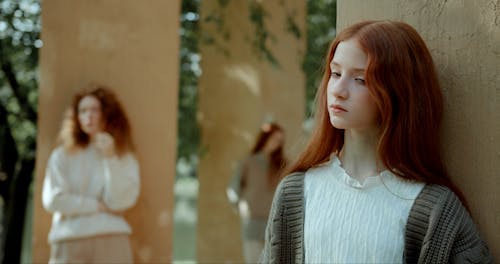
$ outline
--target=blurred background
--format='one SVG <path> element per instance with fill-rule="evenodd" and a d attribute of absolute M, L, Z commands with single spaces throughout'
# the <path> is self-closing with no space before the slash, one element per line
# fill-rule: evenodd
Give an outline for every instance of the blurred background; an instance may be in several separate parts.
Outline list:
<path fill-rule="evenodd" d="M 41 37 L 41 2 L 37 0 L 0 0 L 0 166 L 0 221 L 0 258 L 5 263 L 31 263 L 31 241 L 33 217 L 34 174 L 36 149 L 39 82 L 39 51 L 43 44 Z M 200 159 L 208 150 L 201 142 L 200 131 L 197 117 L 198 109 L 198 81 L 202 75 L 200 45 L 212 47 L 222 53 L 227 52 L 224 48 L 226 42 L 230 41 L 228 19 L 225 10 L 230 1 L 210 1 L 210 7 L 202 19 L 200 12 L 201 0 L 185 0 L 181 1 L 179 36 L 180 41 L 179 60 L 178 122 L 177 153 L 175 175 L 175 184 L 171 188 L 175 197 L 175 203 L 173 217 L 173 261 L 196 261 L 197 204 L 199 184 L 197 170 Z M 305 107 L 301 110 L 306 118 L 311 114 L 314 94 L 321 73 L 322 57 L 335 33 L 336 15 L 336 2 L 332 0 L 306 0 L 306 21 L 297 21 L 297 13 L 288 13 L 285 18 L 286 27 L 280 30 L 306 42 L 308 46 L 301 55 L 302 61 L 297 61 L 298 67 L 302 68 L 306 78 L 302 84 L 306 101 Z M 273 10 L 267 9 L 258 1 L 239 0 L 238 6 L 249 9 L 250 13 L 245 18 L 251 31 L 246 32 L 246 45 L 260 61 L 276 69 L 280 67 L 279 62 L 269 47 L 270 42 L 276 41 L 275 33 L 270 31 L 266 21 L 273 16 Z M 200 22 L 217 27 L 214 33 L 200 31 Z M 252 133 L 257 133 L 259 122 L 276 117 L 263 116 L 257 121 Z M 277 1 L 279 9 L 287 10 L 287 1 Z M 309 121 L 304 117 L 303 125 L 306 130 Z"/>
<path fill-rule="evenodd" d="M 101 81 L 116 89 L 130 116 L 141 165 L 142 189 L 138 204 L 125 216 L 135 230 L 131 238 L 136 262 L 145 263 L 235 263 L 242 261 L 239 219 L 227 200 L 225 190 L 239 161 L 247 155 L 262 123 L 272 121 L 280 123 L 285 130 L 285 154 L 291 161 L 302 147 L 311 129 L 315 90 L 319 84 L 326 51 L 338 28 L 363 19 L 389 19 L 402 20 L 414 26 L 427 42 L 435 60 L 446 99 L 446 109 L 443 127 L 443 149 L 450 173 L 469 201 L 472 214 L 495 256 L 500 257 L 500 181 L 498 175 L 500 168 L 500 92 L 498 88 L 500 61 L 500 7 L 496 0 L 459 1 L 365 0 L 99 0 L 0 0 L 0 260 L 4 263 L 44 263 L 48 259 L 49 247 L 46 239 L 51 217 L 40 206 L 40 188 L 48 155 L 53 147 L 64 109 L 68 105 L 73 92 L 90 80 Z"/>

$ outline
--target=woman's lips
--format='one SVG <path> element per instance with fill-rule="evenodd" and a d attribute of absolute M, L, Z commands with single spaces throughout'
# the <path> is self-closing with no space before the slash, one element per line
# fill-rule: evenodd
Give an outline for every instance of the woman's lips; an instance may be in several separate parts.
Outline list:
<path fill-rule="evenodd" d="M 334 113 L 338 113 L 347 112 L 347 110 L 339 105 L 331 105 L 330 107 Z"/>

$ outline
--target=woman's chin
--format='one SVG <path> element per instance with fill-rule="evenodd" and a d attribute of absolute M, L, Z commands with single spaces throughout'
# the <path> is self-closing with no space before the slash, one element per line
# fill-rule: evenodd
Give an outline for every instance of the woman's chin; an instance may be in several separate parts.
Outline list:
<path fill-rule="evenodd" d="M 91 138 L 95 136 L 96 134 L 97 136 L 98 131 L 96 130 L 86 129 L 82 129 L 82 130 L 85 134 Z"/>
<path fill-rule="evenodd" d="M 339 122 L 338 120 L 334 120 L 330 119 L 330 122 L 333 127 L 337 129 L 344 129 L 346 128 L 344 123 L 343 125 L 343 122 Z"/>

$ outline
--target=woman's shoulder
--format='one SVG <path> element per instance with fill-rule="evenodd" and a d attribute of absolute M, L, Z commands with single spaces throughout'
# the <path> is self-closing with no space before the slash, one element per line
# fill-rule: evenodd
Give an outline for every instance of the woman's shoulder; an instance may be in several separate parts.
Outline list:
<path fill-rule="evenodd" d="M 301 194 L 303 190 L 305 172 L 294 172 L 292 173 L 287 175 L 281 180 L 276 189 L 276 193 L 280 196 L 284 195 L 285 194 L 294 193 Z"/>
<path fill-rule="evenodd" d="M 294 172 L 287 175 L 283 178 L 280 184 L 287 186 L 297 184 L 303 181 L 303 179 L 305 175 L 305 173 L 301 171 L 297 171 L 299 172 Z"/>
<path fill-rule="evenodd" d="M 447 251 L 451 249 L 453 262 L 460 262 L 465 259 L 480 259 L 477 263 L 492 263 L 488 247 L 482 239 L 476 226 L 469 212 L 455 193 L 449 188 L 445 186 L 432 184 L 427 184 L 417 198 L 411 210 L 406 227 L 406 232 L 407 254 L 415 257 L 422 254 L 420 250 L 414 251 L 412 245 L 427 245 L 421 249 L 428 253 L 429 249 L 438 249 L 444 247 L 448 247 Z"/>
<path fill-rule="evenodd" d="M 60 161 L 64 159 L 71 154 L 64 146 L 60 145 L 56 147 L 55 147 L 50 154 L 49 161 L 55 162 Z"/>
<path fill-rule="evenodd" d="M 417 209 L 421 210 L 425 209 L 429 211 L 437 210 L 441 210 L 445 207 L 451 204 L 458 204 L 462 206 L 460 200 L 456 194 L 449 188 L 445 186 L 441 185 L 433 184 L 426 184 L 418 195 L 415 201 L 414 208 L 412 209 Z"/>
<path fill-rule="evenodd" d="M 49 167 L 61 169 L 65 167 L 71 166 L 71 164 L 75 161 L 76 151 L 71 151 L 66 148 L 62 145 L 59 145 L 54 148 L 50 154 L 48 160 L 47 166 Z"/>
<path fill-rule="evenodd" d="M 449 188 L 443 185 L 431 184 L 426 184 L 417 197 L 410 212 L 410 219 L 415 217 L 415 223 L 420 221 L 418 218 L 426 219 L 427 225 L 433 226 L 442 221 L 447 220 L 445 221 L 461 222 L 463 217 L 470 217 L 466 208 L 457 195 Z"/>
<path fill-rule="evenodd" d="M 114 156 L 103 159 L 109 163 L 107 164 L 114 164 L 118 166 L 128 166 L 139 167 L 139 161 L 135 153 L 131 151 L 127 151 L 127 152 L 120 154 L 115 154 Z"/>
<path fill-rule="evenodd" d="M 289 174 L 282 179 L 278 185 L 275 192 L 273 202 L 273 208 L 283 207 L 281 206 L 289 207 L 291 206 L 301 208 L 303 199 L 304 183 L 304 172 L 294 172 Z"/>
<path fill-rule="evenodd" d="M 426 184 L 416 199 L 423 202 L 437 206 L 441 205 L 447 202 L 460 202 L 458 197 L 451 189 L 447 187 L 442 185 L 432 184 Z"/>
<path fill-rule="evenodd" d="M 118 157 L 122 159 L 128 159 L 132 160 L 137 161 L 137 154 L 135 152 L 131 151 L 128 151 L 119 156 Z"/>

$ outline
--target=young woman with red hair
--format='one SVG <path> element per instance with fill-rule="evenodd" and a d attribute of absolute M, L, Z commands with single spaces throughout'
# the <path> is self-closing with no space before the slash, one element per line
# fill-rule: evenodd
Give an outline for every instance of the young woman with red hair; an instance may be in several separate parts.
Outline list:
<path fill-rule="evenodd" d="M 463 196 L 449 178 L 440 154 L 439 131 L 443 110 L 443 98 L 431 55 L 419 34 L 407 23 L 388 21 L 367 21 L 355 24 L 340 32 L 331 45 L 326 58 L 324 75 L 317 94 L 316 126 L 308 145 L 295 164 L 291 165 L 290 174 L 281 181 L 275 193 L 266 231 L 266 241 L 261 261 L 267 263 L 473 263 L 491 263 L 492 259 L 487 247 L 479 235 L 464 204 Z"/>
<path fill-rule="evenodd" d="M 273 197 L 274 191 L 279 181 L 281 172 L 286 163 L 283 155 L 284 133 L 282 128 L 277 123 L 266 123 L 262 127 L 254 146 L 249 156 L 245 158 L 237 172 L 234 176 L 227 190 L 227 194 L 230 201 L 237 209 L 241 220 L 243 247 L 244 258 L 246 263 L 256 263 L 264 246 L 264 239 L 265 229 Z"/>
<path fill-rule="evenodd" d="M 121 105 L 112 91 L 99 85 L 92 84 L 81 92 L 75 95 L 73 102 L 63 123 L 59 138 L 60 144 L 51 154 L 46 171 L 43 187 L 42 199 L 44 208 L 53 214 L 52 226 L 48 238 L 51 245 L 51 255 L 49 263 L 132 263 L 133 261 L 128 237 L 132 230 L 120 213 L 136 204 L 140 189 L 139 166 L 134 154 L 129 122 Z"/>

